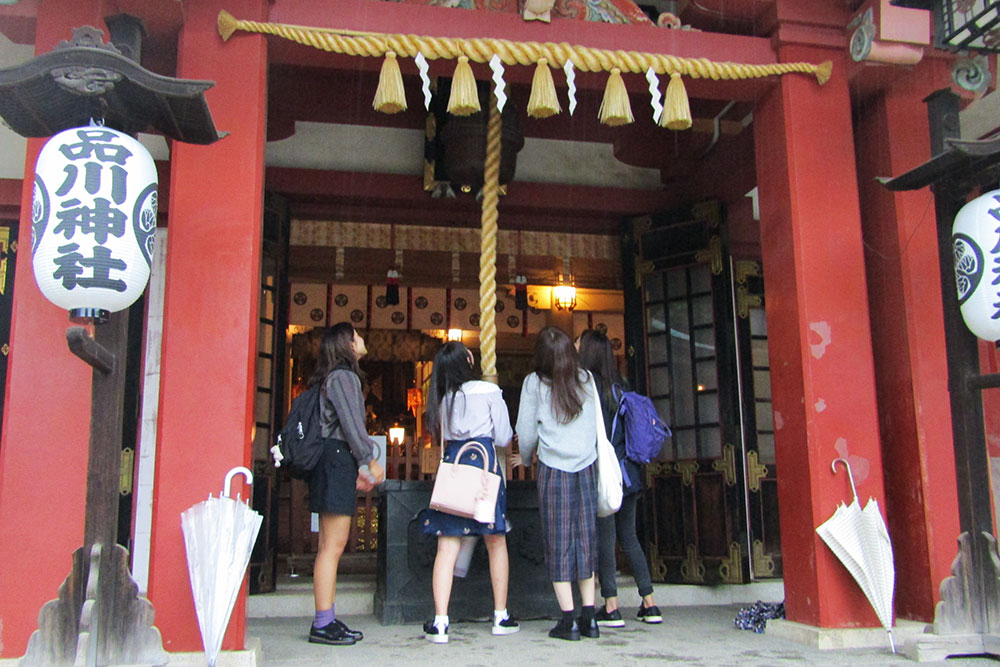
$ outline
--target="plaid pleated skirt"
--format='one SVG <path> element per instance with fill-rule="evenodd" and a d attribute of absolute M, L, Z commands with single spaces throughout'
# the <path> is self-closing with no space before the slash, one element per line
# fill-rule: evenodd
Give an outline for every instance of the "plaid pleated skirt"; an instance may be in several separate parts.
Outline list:
<path fill-rule="evenodd" d="M 591 577 L 597 568 L 598 547 L 597 536 L 597 513 L 596 468 L 593 464 L 575 473 L 561 471 L 539 462 L 537 478 L 542 533 L 547 569 L 550 579 L 555 582 L 574 581 Z"/>

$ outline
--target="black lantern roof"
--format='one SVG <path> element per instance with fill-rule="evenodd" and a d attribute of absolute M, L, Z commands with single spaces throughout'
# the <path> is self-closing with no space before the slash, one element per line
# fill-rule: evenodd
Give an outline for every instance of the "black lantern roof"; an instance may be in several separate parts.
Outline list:
<path fill-rule="evenodd" d="M 959 191 L 966 192 L 977 186 L 995 185 L 1000 175 L 1000 137 L 983 140 L 962 140 L 953 138 L 945 139 L 946 150 L 919 166 L 894 178 L 883 178 L 877 179 L 888 189 L 894 191 L 916 190 L 929 185 L 943 185 L 950 186 Z"/>
<path fill-rule="evenodd" d="M 209 145 L 225 135 L 217 132 L 203 93 L 215 82 L 167 77 L 152 73 L 121 53 L 113 44 L 102 44 L 102 31 L 88 26 L 74 29 L 72 42 L 63 41 L 52 50 L 15 67 L 0 69 L 0 116 L 13 131 L 25 137 L 47 137 L 69 128 L 88 125 L 91 119 L 102 119 L 105 125 L 130 134 L 153 131 L 183 142 Z"/>

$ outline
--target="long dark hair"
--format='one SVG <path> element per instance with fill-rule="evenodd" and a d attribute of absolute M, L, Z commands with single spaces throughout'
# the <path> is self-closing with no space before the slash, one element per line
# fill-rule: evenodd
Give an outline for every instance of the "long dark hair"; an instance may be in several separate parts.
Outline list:
<path fill-rule="evenodd" d="M 324 332 L 320 345 L 318 359 L 316 367 L 308 382 L 309 387 L 324 380 L 336 368 L 347 368 L 362 378 L 364 377 L 352 346 L 356 330 L 350 322 L 340 322 Z"/>
<path fill-rule="evenodd" d="M 465 382 L 477 379 L 475 370 L 469 360 L 470 352 L 463 343 L 455 341 L 449 341 L 443 345 L 435 355 L 426 405 L 426 424 L 431 433 L 437 433 L 441 425 L 440 410 L 441 406 L 448 396 L 453 396 L 449 413 L 449 421 L 454 408 L 454 395 Z"/>
<path fill-rule="evenodd" d="M 621 385 L 622 380 L 616 364 L 610 343 L 605 335 L 593 329 L 587 329 L 582 332 L 579 338 L 579 363 L 581 367 L 591 372 L 595 377 L 601 392 L 602 404 L 607 405 L 614 405 L 614 396 L 612 386 L 616 384 Z"/>
<path fill-rule="evenodd" d="M 576 351 L 568 335 L 557 327 L 550 326 L 542 329 L 539 333 L 536 341 L 534 353 L 535 371 L 542 381 L 551 386 L 551 407 L 554 415 L 560 423 L 568 423 L 577 417 L 582 410 L 585 390 L 580 378 L 580 368 Z"/>

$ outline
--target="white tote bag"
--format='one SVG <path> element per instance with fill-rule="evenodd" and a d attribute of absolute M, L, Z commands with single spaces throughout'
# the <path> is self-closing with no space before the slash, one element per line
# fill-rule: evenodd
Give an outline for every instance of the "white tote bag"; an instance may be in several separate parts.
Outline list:
<path fill-rule="evenodd" d="M 597 516 L 604 517 L 612 515 L 620 509 L 623 496 L 623 481 L 621 468 L 612 444 L 607 438 L 600 398 L 593 375 L 590 376 L 590 388 L 595 398 L 596 412 L 597 458 Z"/>

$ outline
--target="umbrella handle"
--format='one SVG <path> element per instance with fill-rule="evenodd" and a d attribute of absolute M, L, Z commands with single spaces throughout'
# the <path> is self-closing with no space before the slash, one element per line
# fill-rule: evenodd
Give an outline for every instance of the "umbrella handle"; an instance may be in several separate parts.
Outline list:
<path fill-rule="evenodd" d="M 848 461 L 844 458 L 837 457 L 833 460 L 831 466 L 834 473 L 836 473 L 836 464 L 839 462 L 843 463 L 848 475 L 855 502 L 858 502 L 858 497 L 855 484 L 853 479 L 853 475 Z"/>
<path fill-rule="evenodd" d="M 238 466 L 231 469 L 227 474 L 225 479 L 223 495 L 228 498 L 230 495 L 232 478 L 238 474 L 244 475 L 248 484 L 253 484 L 253 474 L 249 469 L 243 466 Z"/>

